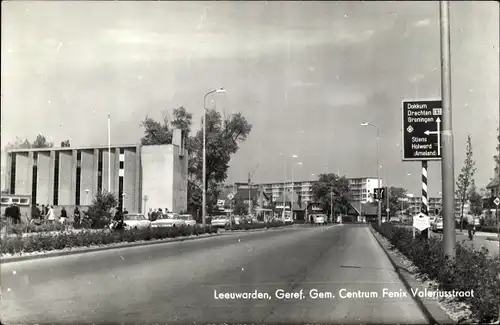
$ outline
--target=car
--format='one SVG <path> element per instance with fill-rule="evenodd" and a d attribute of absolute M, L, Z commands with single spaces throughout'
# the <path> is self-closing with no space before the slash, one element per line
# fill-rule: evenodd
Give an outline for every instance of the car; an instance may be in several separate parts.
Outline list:
<path fill-rule="evenodd" d="M 124 224 L 125 229 L 142 229 L 149 228 L 151 225 L 151 221 L 148 220 L 143 214 L 139 213 L 128 213 L 123 216 Z"/>
<path fill-rule="evenodd" d="M 401 221 L 399 217 L 390 217 L 389 222 L 393 224 L 397 224 L 401 223 Z"/>
<path fill-rule="evenodd" d="M 435 232 L 443 231 L 443 219 L 441 218 L 436 218 L 434 222 L 431 227 L 432 227 L 432 231 Z"/>
<path fill-rule="evenodd" d="M 163 214 L 157 218 L 158 219 L 151 223 L 151 227 L 154 228 L 177 227 L 178 227 L 186 225 L 186 221 L 185 220 L 180 218 L 179 214 L 175 213 L 166 213 L 168 214 Z"/>
<path fill-rule="evenodd" d="M 293 220 L 291 216 L 286 216 L 284 220 L 284 223 L 287 224 L 293 224 L 294 221 Z"/>
<path fill-rule="evenodd" d="M 196 221 L 193 217 L 192 215 L 188 214 L 181 214 L 183 215 L 179 215 L 179 218 L 185 221 L 185 225 L 190 226 L 196 226 Z"/>
<path fill-rule="evenodd" d="M 211 221 L 211 225 L 217 227 L 224 227 L 227 225 L 229 225 L 230 219 L 229 221 L 229 217 L 225 216 L 214 216 Z"/>
<path fill-rule="evenodd" d="M 319 215 L 314 215 L 314 223 L 317 224 L 322 225 L 326 225 L 327 223 L 327 219 L 326 215 L 322 214 L 317 214 Z"/>

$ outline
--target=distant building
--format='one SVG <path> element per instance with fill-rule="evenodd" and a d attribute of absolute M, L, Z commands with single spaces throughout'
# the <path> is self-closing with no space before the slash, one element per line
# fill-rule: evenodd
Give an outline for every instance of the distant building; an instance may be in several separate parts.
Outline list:
<path fill-rule="evenodd" d="M 181 130 L 174 130 L 173 145 L 155 145 L 151 146 L 133 145 L 112 146 L 109 154 L 107 146 L 22 149 L 8 150 L 5 177 L 9 195 L 29 196 L 30 204 L 37 203 L 69 207 L 90 205 L 98 190 L 109 191 L 117 195 L 120 205 L 131 212 L 144 212 L 148 208 L 166 208 L 170 211 L 179 212 L 187 210 L 187 180 L 188 154 L 184 147 L 184 137 Z M 111 188 L 108 187 L 108 174 L 111 174 Z M 111 169 L 107 168 L 110 160 Z"/>
<path fill-rule="evenodd" d="M 264 192 L 270 196 L 274 202 L 283 201 L 283 196 L 288 194 L 293 190 L 297 195 L 297 202 L 302 206 L 314 201 L 313 186 L 318 181 L 294 181 L 292 186 L 292 182 L 278 182 L 254 184 L 251 187 L 257 188 L 259 186 L 263 187 Z M 351 200 L 355 202 L 364 202 L 364 203 L 373 201 L 373 195 L 374 189 L 378 187 L 377 178 L 371 177 L 366 177 L 362 178 L 348 178 L 349 185 L 351 192 Z M 248 183 L 236 183 L 236 186 L 244 188 L 248 187 Z M 383 183 L 381 179 L 381 187 Z"/>

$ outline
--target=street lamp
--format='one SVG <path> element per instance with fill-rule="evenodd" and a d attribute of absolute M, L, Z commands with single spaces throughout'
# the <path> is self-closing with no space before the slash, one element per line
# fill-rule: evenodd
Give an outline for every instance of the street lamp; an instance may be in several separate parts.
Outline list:
<path fill-rule="evenodd" d="M 86 195 L 86 204 L 88 207 L 88 195 L 90 191 L 89 189 L 85 189 Z"/>
<path fill-rule="evenodd" d="M 207 188 L 206 179 L 206 125 L 207 127 L 206 120 L 206 100 L 207 96 L 213 93 L 224 93 L 227 91 L 223 88 L 219 88 L 214 90 L 210 91 L 205 94 L 204 98 L 203 129 L 203 172 L 202 170 L 203 176 L 203 184 L 202 191 L 203 189 L 202 206 L 202 223 L 204 227 L 206 224 L 205 220 L 206 218 L 206 186 Z"/>
<path fill-rule="evenodd" d="M 378 188 L 380 188 L 381 187 L 379 173 L 379 146 L 380 140 L 379 133 L 379 128 L 375 124 L 367 122 L 363 122 L 362 124 L 361 122 L 361 126 L 371 126 L 375 128 L 377 133 L 377 165 L 376 163 L 377 169 L 377 174 Z M 379 198 L 378 200 L 378 210 L 377 208 L 378 221 L 379 227 L 381 224 L 381 202 Z"/>
<path fill-rule="evenodd" d="M 298 162 L 297 164 L 292 164 L 291 172 L 292 174 L 292 181 L 291 198 L 291 215 L 293 220 L 295 220 L 294 215 L 293 205 L 294 203 L 294 169 L 295 165 L 302 165 L 302 162 Z M 293 155 L 292 158 L 298 158 L 298 156 L 297 155 Z"/>

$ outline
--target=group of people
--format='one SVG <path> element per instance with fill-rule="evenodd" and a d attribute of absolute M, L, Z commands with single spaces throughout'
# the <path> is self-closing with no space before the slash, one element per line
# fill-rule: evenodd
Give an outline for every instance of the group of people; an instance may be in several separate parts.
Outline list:
<path fill-rule="evenodd" d="M 53 224 L 56 220 L 62 224 L 66 224 L 69 218 L 67 210 L 62 206 L 59 217 L 57 217 L 54 211 L 54 207 L 50 205 L 41 205 L 37 204 L 34 206 L 32 206 L 31 213 L 31 217 L 34 222 L 39 223 L 46 221 Z M 79 225 L 81 221 L 81 213 L 78 206 L 73 211 L 74 224 Z"/>
<path fill-rule="evenodd" d="M 149 221 L 156 221 L 160 216 L 164 214 L 169 213 L 167 208 L 165 208 L 165 212 L 160 208 L 156 209 L 150 208 L 148 214 L 147 213 Z"/>

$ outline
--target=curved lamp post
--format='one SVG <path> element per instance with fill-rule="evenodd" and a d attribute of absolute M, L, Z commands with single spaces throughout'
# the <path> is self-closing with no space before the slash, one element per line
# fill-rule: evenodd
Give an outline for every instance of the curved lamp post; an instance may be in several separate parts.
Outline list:
<path fill-rule="evenodd" d="M 379 146 L 380 140 L 379 133 L 379 127 L 376 125 L 372 123 L 368 122 L 365 122 L 361 123 L 361 126 L 371 126 L 375 128 L 376 130 L 377 138 L 377 164 L 376 162 L 377 170 L 377 174 L 378 188 L 382 187 L 381 186 L 380 182 L 381 183 L 379 175 Z M 382 200 L 378 199 L 378 205 L 377 212 L 378 220 L 378 224 L 381 225 L 381 220 L 382 222 L 381 215 L 381 201 Z"/>

